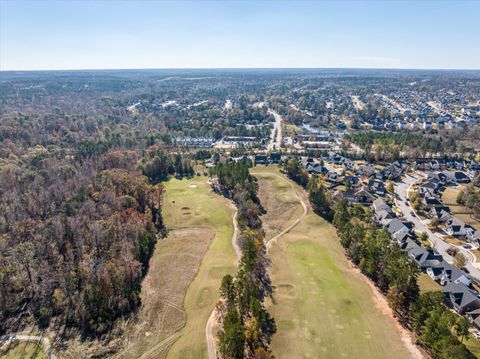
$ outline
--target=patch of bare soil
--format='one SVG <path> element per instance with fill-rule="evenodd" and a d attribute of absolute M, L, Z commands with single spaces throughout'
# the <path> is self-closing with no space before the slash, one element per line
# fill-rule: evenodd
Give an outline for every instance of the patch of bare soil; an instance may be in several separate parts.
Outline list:
<path fill-rule="evenodd" d="M 176 338 L 175 334 L 184 327 L 186 319 L 183 303 L 186 292 L 197 272 L 202 259 L 215 235 L 213 231 L 207 228 L 192 227 L 172 230 L 169 234 L 168 238 L 158 243 L 155 252 L 150 261 L 150 267 L 147 275 L 143 282 L 141 294 L 142 305 L 134 321 L 127 326 L 125 344 L 125 350 L 121 353 L 120 358 L 138 358 L 147 353 L 147 357 L 165 358 L 169 348 L 174 342 Z"/>

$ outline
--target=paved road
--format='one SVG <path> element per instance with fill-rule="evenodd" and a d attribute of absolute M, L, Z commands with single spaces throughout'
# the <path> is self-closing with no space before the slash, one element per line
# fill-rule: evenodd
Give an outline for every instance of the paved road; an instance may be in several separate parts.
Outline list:
<path fill-rule="evenodd" d="M 277 149 L 278 151 L 281 147 L 282 137 L 282 122 L 283 120 L 281 116 L 276 112 L 270 109 L 267 111 L 274 116 L 275 120 L 274 126 L 271 133 L 271 139 L 267 147 L 268 150 L 272 150 Z"/>
<path fill-rule="evenodd" d="M 24 335 L 3 335 L 5 336 L 0 336 L 0 344 L 3 344 L 4 342 L 15 341 L 20 341 L 39 342 L 43 345 L 45 354 L 46 354 L 49 359 L 56 359 L 55 355 L 52 353 L 50 339 L 46 337 L 42 336 Z"/>
<path fill-rule="evenodd" d="M 411 186 L 417 182 L 419 182 L 424 178 L 420 175 L 416 174 L 413 176 L 407 176 L 402 182 L 395 185 L 395 205 L 400 209 L 403 214 L 405 219 L 414 223 L 417 231 L 426 233 L 428 236 L 430 241 L 435 248 L 444 258 L 448 263 L 453 263 L 455 259 L 446 252 L 448 248 L 452 246 L 443 240 L 441 235 L 431 231 L 427 225 L 430 220 L 423 221 L 417 216 L 410 205 L 406 200 Z M 475 263 L 475 259 L 471 253 L 460 246 L 456 246 L 462 254 L 464 254 L 468 261 L 467 265 L 465 266 L 470 273 L 471 276 L 480 281 L 480 270 L 471 263 Z"/>

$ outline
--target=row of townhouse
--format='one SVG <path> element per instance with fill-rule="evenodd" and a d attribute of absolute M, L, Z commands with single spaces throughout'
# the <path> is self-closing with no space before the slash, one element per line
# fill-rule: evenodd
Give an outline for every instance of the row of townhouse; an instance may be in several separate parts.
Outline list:
<path fill-rule="evenodd" d="M 392 239 L 397 242 L 402 250 L 406 252 L 408 257 L 417 264 L 420 269 L 443 287 L 443 292 L 451 306 L 455 311 L 462 315 L 466 315 L 469 320 L 478 328 L 480 328 L 480 294 L 473 287 L 469 274 L 445 261 L 442 255 L 438 253 L 435 249 L 427 249 L 421 246 L 417 241 L 413 229 L 413 225 L 409 222 L 403 221 L 397 218 L 390 205 L 386 203 L 383 199 L 379 198 L 374 201 L 372 205 L 374 212 L 374 218 L 377 223 L 388 230 Z"/>
<path fill-rule="evenodd" d="M 478 171 L 480 171 L 480 163 L 476 161 L 472 160 L 448 159 L 433 159 L 429 160 L 418 160 L 414 162 L 414 168 L 419 170 L 426 171 L 441 171 L 452 170 L 467 171 L 472 176 Z"/>
<path fill-rule="evenodd" d="M 210 148 L 212 147 L 215 141 L 213 138 L 201 137 L 190 137 L 186 136 L 184 137 L 176 137 L 175 140 L 176 145 L 179 145 L 189 147 L 193 147 Z"/>

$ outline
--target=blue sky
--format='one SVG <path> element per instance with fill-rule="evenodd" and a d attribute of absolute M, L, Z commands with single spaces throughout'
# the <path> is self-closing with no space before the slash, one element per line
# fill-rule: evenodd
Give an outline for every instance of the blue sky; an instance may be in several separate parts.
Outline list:
<path fill-rule="evenodd" d="M 135 68 L 293 67 L 360 67 L 391 68 L 480 68 L 480 1 L 360 1 L 173 1 L 88 1 L 44 1 L 0 0 L 0 70 L 15 70 Z"/>

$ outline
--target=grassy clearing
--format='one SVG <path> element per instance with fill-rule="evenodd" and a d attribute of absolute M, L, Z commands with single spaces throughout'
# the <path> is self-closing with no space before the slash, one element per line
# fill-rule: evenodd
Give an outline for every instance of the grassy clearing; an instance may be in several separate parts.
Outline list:
<path fill-rule="evenodd" d="M 274 301 L 267 304 L 278 325 L 278 333 L 273 337 L 272 348 L 277 358 L 398 358 L 406 358 L 411 357 L 395 327 L 396 322 L 386 314 L 389 309 L 380 306 L 369 286 L 346 258 L 333 227 L 310 211 L 306 217 L 288 233 L 282 237 L 271 247 L 270 256 L 272 263 L 272 280 L 276 288 Z M 277 216 L 263 216 L 264 227 L 268 230 L 269 222 L 274 219 L 274 229 L 282 222 L 284 227 L 301 213 L 300 203 L 295 210 L 290 205 L 278 200 L 280 191 L 292 191 L 286 186 L 279 186 L 272 182 L 272 173 L 278 174 L 278 167 L 256 167 L 253 172 L 258 174 L 261 200 L 269 212 L 273 208 Z M 303 197 L 307 197 L 296 184 L 296 191 Z M 277 191 L 268 191 L 272 186 Z"/>
<path fill-rule="evenodd" d="M 197 271 L 203 257 L 215 234 L 210 228 L 196 227 L 172 229 L 167 238 L 158 243 L 154 254 L 150 261 L 150 268 L 147 276 L 143 281 L 141 294 L 142 306 L 136 318 L 135 324 L 130 326 L 127 336 L 129 341 L 126 350 L 122 353 L 123 358 L 139 357 L 144 354 L 146 349 L 150 349 L 147 356 L 164 357 L 173 341 L 169 339 L 185 325 L 186 315 L 183 306 L 185 294 Z M 185 215 L 190 208 L 179 209 Z"/>
<path fill-rule="evenodd" d="M 5 359 L 47 359 L 47 358 L 40 343 L 23 341 L 16 341 L 9 344 L 6 349 L 0 348 L 0 358 Z"/>
<path fill-rule="evenodd" d="M 251 173 L 261 179 L 261 191 L 270 195 L 261 195 L 262 204 L 268 211 L 262 218 L 263 227 L 266 233 L 266 239 L 267 241 L 279 233 L 301 215 L 303 209 L 299 204 L 297 199 L 292 192 L 290 184 L 278 176 L 277 167 L 256 166 Z"/>
<path fill-rule="evenodd" d="M 476 358 L 480 358 L 480 341 L 476 339 L 471 335 L 470 335 L 464 340 L 463 344 L 464 343 L 470 351 Z"/>
<path fill-rule="evenodd" d="M 184 305 L 186 313 L 186 322 L 180 336 L 171 347 L 168 353 L 167 358 L 207 358 L 207 351 L 205 335 L 205 329 L 206 323 L 218 299 L 218 289 L 222 277 L 226 274 L 235 272 L 236 266 L 236 259 L 234 251 L 231 245 L 231 237 L 233 232 L 232 219 L 234 208 L 229 201 L 216 194 L 211 190 L 206 177 L 196 177 L 190 180 L 172 180 L 166 183 L 166 193 L 163 213 L 167 227 L 171 229 L 190 229 L 203 228 L 211 231 L 215 234 L 202 260 L 194 279 L 189 286 L 184 301 Z M 174 264 L 183 267 L 183 263 L 176 258 Z"/>
<path fill-rule="evenodd" d="M 418 283 L 421 293 L 436 291 L 440 291 L 442 290 L 442 286 L 436 282 L 430 277 L 425 273 L 422 272 L 419 277 L 418 279 Z"/>
<path fill-rule="evenodd" d="M 456 188 L 451 187 L 447 187 L 443 192 L 441 196 L 442 196 L 442 200 L 445 205 L 449 207 L 453 216 L 467 224 L 471 225 L 473 227 L 477 230 L 480 230 L 480 222 L 471 216 L 470 213 L 471 211 L 466 207 L 457 203 L 456 201 L 458 194 L 465 186 L 460 186 Z"/>

